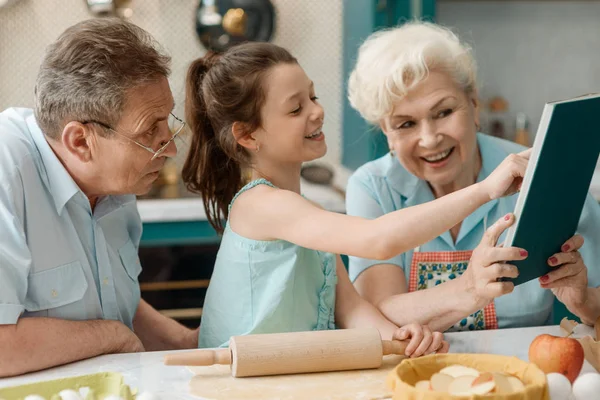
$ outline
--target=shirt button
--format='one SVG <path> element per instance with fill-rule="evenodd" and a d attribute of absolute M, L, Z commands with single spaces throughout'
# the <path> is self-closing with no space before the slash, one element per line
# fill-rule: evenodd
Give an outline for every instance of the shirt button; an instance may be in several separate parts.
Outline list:
<path fill-rule="evenodd" d="M 104 286 L 105 285 L 108 285 L 109 283 L 108 277 L 107 279 L 106 277 L 103 281 Z"/>
<path fill-rule="evenodd" d="M 54 298 L 56 298 L 58 294 L 56 290 L 53 289 L 51 292 L 51 296 Z"/>

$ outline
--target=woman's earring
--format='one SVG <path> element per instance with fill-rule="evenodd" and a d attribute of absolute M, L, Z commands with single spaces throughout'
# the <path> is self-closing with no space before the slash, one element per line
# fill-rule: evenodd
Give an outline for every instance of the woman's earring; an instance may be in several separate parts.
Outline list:
<path fill-rule="evenodd" d="M 392 158 L 395 158 L 396 156 L 396 152 L 392 149 L 390 149 L 389 153 Z"/>
<path fill-rule="evenodd" d="M 258 153 L 260 149 L 260 145 L 258 143 L 255 150 L 257 154 Z"/>

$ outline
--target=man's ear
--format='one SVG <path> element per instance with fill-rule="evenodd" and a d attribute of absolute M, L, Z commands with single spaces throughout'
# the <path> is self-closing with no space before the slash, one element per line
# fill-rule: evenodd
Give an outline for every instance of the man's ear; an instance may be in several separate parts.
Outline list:
<path fill-rule="evenodd" d="M 88 126 L 76 121 L 71 121 L 63 129 L 60 139 L 64 147 L 70 154 L 78 159 L 82 162 L 89 162 L 92 157 L 92 148 L 95 143 L 94 137 L 91 133 Z"/>
<path fill-rule="evenodd" d="M 260 146 L 258 142 L 255 137 L 254 132 L 250 132 L 246 125 L 241 122 L 235 122 L 232 126 L 232 133 L 237 143 L 241 146 L 249 150 L 256 151 Z"/>

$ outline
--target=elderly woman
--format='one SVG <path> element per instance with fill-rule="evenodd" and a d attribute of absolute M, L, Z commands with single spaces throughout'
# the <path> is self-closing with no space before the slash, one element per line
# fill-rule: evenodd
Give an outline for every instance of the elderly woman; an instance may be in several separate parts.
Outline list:
<path fill-rule="evenodd" d="M 349 96 L 352 106 L 369 122 L 380 127 L 387 138 L 391 153 L 359 168 L 350 178 L 347 193 L 347 212 L 351 215 L 374 218 L 399 209 L 427 202 L 471 185 L 485 178 L 508 154 L 522 151 L 522 147 L 511 142 L 479 133 L 479 103 L 476 87 L 476 66 L 470 49 L 449 30 L 431 23 L 409 23 L 397 28 L 374 33 L 360 48 L 358 60 L 349 82 Z M 430 242 L 385 261 L 350 257 L 350 276 L 361 295 L 374 304 L 391 320 L 399 325 L 415 320 L 436 330 L 473 330 L 544 325 L 552 322 L 552 310 L 555 297 L 586 324 L 592 325 L 600 315 L 600 224 L 600 207 L 590 195 L 587 199 L 576 235 L 564 244 L 561 251 L 548 259 L 548 264 L 554 268 L 549 274 L 515 288 L 510 284 L 499 291 L 497 279 L 516 267 L 502 262 L 496 243 L 502 241 L 502 231 L 508 226 L 487 228 L 514 210 L 517 195 L 498 199 L 483 205 L 461 223 Z M 557 182 L 556 192 L 548 195 L 568 195 Z"/>

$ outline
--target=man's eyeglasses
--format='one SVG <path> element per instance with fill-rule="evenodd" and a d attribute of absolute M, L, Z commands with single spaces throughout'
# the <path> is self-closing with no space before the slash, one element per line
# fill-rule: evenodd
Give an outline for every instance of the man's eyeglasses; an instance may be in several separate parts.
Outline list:
<path fill-rule="evenodd" d="M 186 124 L 185 122 L 176 116 L 172 113 L 170 113 L 168 119 L 168 124 L 170 131 L 174 133 L 169 140 L 162 144 L 160 148 L 156 151 L 150 147 L 143 144 L 125 135 L 118 132 L 109 125 L 99 121 L 91 120 L 81 121 L 82 124 L 87 124 L 91 123 L 99 125 L 104 128 L 118 135 L 127 139 L 142 148 L 153 154 L 151 161 L 155 159 L 165 152 L 168 147 L 183 130 Z"/>

